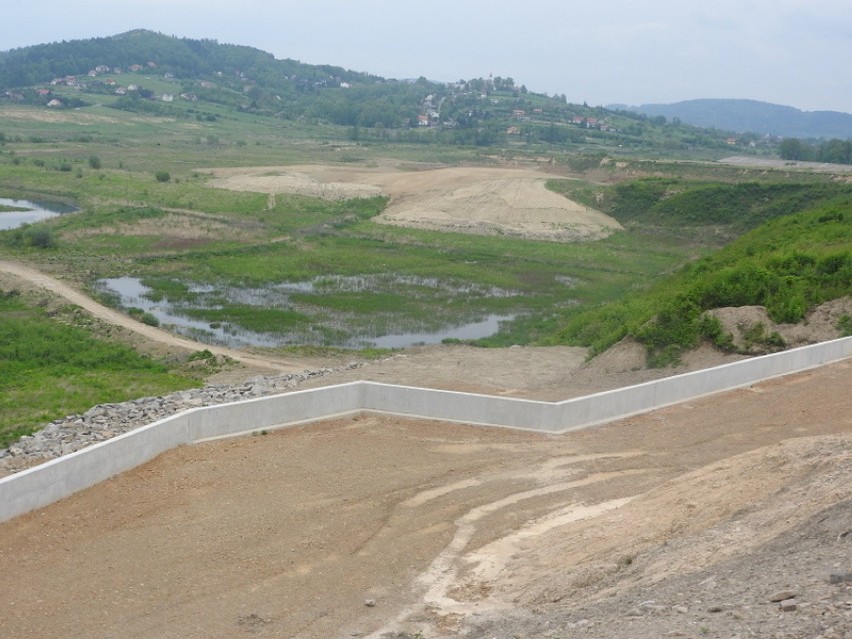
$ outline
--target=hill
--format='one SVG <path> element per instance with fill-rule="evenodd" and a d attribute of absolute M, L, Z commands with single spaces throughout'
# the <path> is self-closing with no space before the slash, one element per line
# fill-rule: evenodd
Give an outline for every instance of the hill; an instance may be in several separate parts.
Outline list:
<path fill-rule="evenodd" d="M 277 59 L 271 54 L 252 47 L 173 37 L 142 29 L 109 37 L 45 44 L 0 52 L 0 105 L 11 103 L 48 107 L 58 110 L 103 105 L 146 114 L 173 117 L 211 118 L 235 112 L 301 122 L 351 127 L 350 139 L 358 140 L 364 128 L 387 140 L 485 147 L 501 145 L 559 147 L 590 144 L 611 149 L 655 149 L 670 156 L 673 152 L 730 154 L 727 132 L 703 130 L 686 124 L 658 123 L 644 115 L 568 103 L 564 96 L 537 95 L 512 78 L 488 77 L 441 84 L 421 77 L 413 81 L 386 78 L 327 65 L 309 65 L 290 59 Z M 759 141 L 759 152 L 770 151 L 775 142 Z M 743 140 L 742 147 L 752 149 L 752 140 Z"/>
<path fill-rule="evenodd" d="M 286 87 L 288 83 L 327 86 L 333 80 L 340 82 L 371 82 L 372 76 L 333 66 L 304 64 L 294 60 L 278 60 L 271 54 L 252 47 L 221 43 L 212 39 L 197 40 L 173 37 L 143 29 L 138 29 L 114 36 L 36 45 L 0 53 L 0 89 L 28 86 L 70 76 L 86 76 L 94 79 L 108 75 L 141 70 L 195 78 L 210 77 L 232 86 L 241 84 L 234 79 L 262 78 L 265 85 Z"/>
<path fill-rule="evenodd" d="M 746 132 L 787 137 L 852 139 L 852 114 L 832 111 L 802 111 L 793 107 L 773 104 L 754 100 L 738 99 L 697 99 L 668 104 L 644 104 L 640 106 L 611 105 L 611 108 L 621 108 L 654 117 L 661 116 L 671 120 L 676 118 L 685 123 L 697 126 L 739 132 Z"/>

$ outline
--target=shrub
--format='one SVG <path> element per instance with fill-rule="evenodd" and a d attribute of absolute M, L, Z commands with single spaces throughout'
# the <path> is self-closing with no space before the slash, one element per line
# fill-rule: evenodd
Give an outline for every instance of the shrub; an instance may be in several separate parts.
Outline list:
<path fill-rule="evenodd" d="M 786 343 L 782 336 L 775 331 L 768 332 L 766 327 L 761 321 L 743 330 L 743 338 L 747 350 L 754 345 L 760 345 L 774 349 L 782 349 L 786 347 Z"/>
<path fill-rule="evenodd" d="M 90 168 L 97 170 L 101 168 L 102 164 L 100 158 L 96 156 L 89 156 L 88 161 Z"/>
<path fill-rule="evenodd" d="M 42 249 L 56 248 L 57 243 L 54 235 L 52 229 L 42 226 L 37 226 L 25 225 L 10 232 L 6 239 L 7 244 L 14 247 L 32 247 Z"/>
<path fill-rule="evenodd" d="M 190 361 L 197 361 L 201 360 L 211 362 L 215 362 L 216 356 L 208 349 L 203 349 L 205 350 L 198 351 L 192 354 L 188 359 Z"/>
<path fill-rule="evenodd" d="M 708 313 L 704 313 L 699 322 L 699 332 L 702 337 L 711 341 L 717 347 L 722 350 L 731 352 L 736 351 L 733 341 L 733 335 L 729 332 L 725 330 L 720 320 L 716 317 Z"/>
<path fill-rule="evenodd" d="M 140 320 L 144 324 L 155 327 L 159 326 L 160 323 L 156 316 L 148 312 L 146 312 L 141 315 Z"/>
<path fill-rule="evenodd" d="M 838 319 L 837 327 L 843 337 L 852 336 L 852 318 L 849 314 L 844 314 Z"/>
<path fill-rule="evenodd" d="M 166 171 L 158 171 L 155 173 L 155 177 L 158 182 L 163 183 L 169 182 L 171 179 L 170 173 Z"/>

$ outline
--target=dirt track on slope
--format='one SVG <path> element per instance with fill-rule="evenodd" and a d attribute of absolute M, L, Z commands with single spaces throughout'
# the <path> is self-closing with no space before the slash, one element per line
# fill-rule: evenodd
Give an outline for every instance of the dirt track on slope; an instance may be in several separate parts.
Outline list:
<path fill-rule="evenodd" d="M 282 358 L 276 358 L 257 356 L 240 351 L 202 343 L 180 337 L 161 329 L 147 325 L 101 304 L 67 284 L 43 272 L 20 263 L 0 260 L 0 276 L 7 274 L 27 284 L 37 290 L 46 291 L 79 306 L 97 318 L 110 324 L 124 328 L 152 342 L 171 347 L 193 351 L 207 350 L 239 361 L 248 367 L 263 371 L 296 372 L 304 369 L 303 362 L 288 361 Z"/>

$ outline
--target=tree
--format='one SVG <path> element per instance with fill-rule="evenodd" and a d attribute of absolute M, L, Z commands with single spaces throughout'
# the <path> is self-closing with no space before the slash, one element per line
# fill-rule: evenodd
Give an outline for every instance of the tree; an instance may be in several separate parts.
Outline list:
<path fill-rule="evenodd" d="M 780 143 L 779 151 L 782 159 L 795 161 L 806 160 L 810 155 L 810 150 L 808 146 L 800 140 L 796 138 L 786 138 Z"/>
<path fill-rule="evenodd" d="M 845 164 L 852 164 L 852 140 L 847 140 L 833 139 L 821 145 L 818 151 L 818 157 L 819 161 L 832 163 Z"/>

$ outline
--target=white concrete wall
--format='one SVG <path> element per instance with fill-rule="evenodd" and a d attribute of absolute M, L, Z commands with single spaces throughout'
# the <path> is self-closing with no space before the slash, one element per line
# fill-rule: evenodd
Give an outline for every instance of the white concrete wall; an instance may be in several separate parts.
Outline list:
<path fill-rule="evenodd" d="M 602 423 L 701 396 L 750 384 L 773 377 L 803 370 L 852 356 L 852 341 L 850 337 L 596 394 L 555 403 L 365 382 L 357 382 L 190 410 L 16 474 L 0 479 L 0 522 L 51 503 L 143 463 L 176 446 L 207 439 L 319 420 L 364 411 L 371 411 L 423 418 L 521 429 L 552 433 L 561 433 Z"/>
<path fill-rule="evenodd" d="M 315 420 L 360 411 L 361 383 L 347 384 L 189 410 L 7 477 L 0 479 L 0 522 L 63 498 L 141 464 L 174 447 L 196 441 Z"/>

